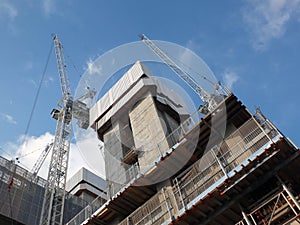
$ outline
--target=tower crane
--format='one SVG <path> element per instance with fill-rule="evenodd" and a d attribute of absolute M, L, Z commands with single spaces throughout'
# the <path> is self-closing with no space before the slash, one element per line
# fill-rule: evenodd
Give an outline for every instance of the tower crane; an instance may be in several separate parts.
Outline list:
<path fill-rule="evenodd" d="M 56 34 L 53 37 L 60 82 L 62 94 L 62 99 L 59 103 L 59 109 L 53 109 L 51 113 L 52 117 L 57 120 L 55 135 L 49 169 L 48 173 L 47 184 L 45 191 L 41 215 L 40 224 L 43 225 L 62 225 L 64 213 L 65 193 L 66 180 L 69 157 L 71 135 L 72 133 L 72 117 L 75 117 L 78 121 L 78 125 L 82 128 L 87 129 L 89 122 L 89 110 L 83 100 L 94 97 L 96 93 L 94 90 L 90 90 L 87 94 L 74 101 L 72 96 L 67 72 L 64 57 L 62 44 Z"/>
<path fill-rule="evenodd" d="M 194 92 L 198 94 L 201 99 L 204 103 L 205 104 L 200 107 L 200 111 L 205 114 L 206 114 L 213 111 L 221 101 L 222 100 L 224 95 L 230 93 L 230 91 L 225 87 L 223 88 L 224 92 L 225 93 L 221 93 L 217 91 L 220 89 L 220 82 L 215 82 L 213 92 L 210 94 L 205 90 L 196 82 L 194 78 L 190 76 L 187 72 L 182 69 L 164 52 L 151 40 L 145 35 L 143 34 L 139 36 L 143 42 L 165 63 L 168 67 L 174 71 L 176 75 L 184 81 Z"/>
<path fill-rule="evenodd" d="M 53 145 L 53 143 L 51 143 L 47 145 L 41 154 L 31 170 L 32 177 L 32 181 L 34 181 L 35 180 L 40 169 L 49 153 L 50 152 Z"/>

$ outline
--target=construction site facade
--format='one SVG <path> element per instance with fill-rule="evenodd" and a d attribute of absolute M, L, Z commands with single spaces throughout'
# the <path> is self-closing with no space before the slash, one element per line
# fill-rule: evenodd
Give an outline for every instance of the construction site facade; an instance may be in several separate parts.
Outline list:
<path fill-rule="evenodd" d="M 40 217 L 45 190 L 47 181 L 40 177 L 36 176 L 18 165 L 13 161 L 0 157 L 0 204 L 0 221 L 1 225 L 11 224 L 20 225 L 24 224 L 37 225 L 40 223 Z M 86 206 L 88 205 L 88 202 L 76 196 L 67 193 L 65 208 L 65 215 L 64 222 L 66 223 Z"/>
<path fill-rule="evenodd" d="M 141 62 L 137 62 L 120 79 L 90 110 L 90 124 L 97 133 L 100 140 L 104 142 L 104 149 L 108 201 L 100 206 L 92 202 L 67 224 L 72 225 L 78 224 L 111 225 L 174 224 L 178 225 L 195 224 L 224 225 L 260 225 L 264 224 L 281 225 L 286 224 L 293 225 L 300 224 L 300 175 L 299 171 L 300 159 L 299 149 L 286 137 L 280 132 L 276 126 L 263 115 L 258 108 L 253 115 L 233 93 L 226 95 L 214 110 L 205 115 L 198 111 L 192 114 L 188 113 L 180 96 L 153 77 L 150 70 Z"/>
<path fill-rule="evenodd" d="M 40 177 L 19 166 L 13 161 L 0 157 L 0 220 L 0 225 L 39 225 L 45 189 L 47 186 L 47 181 Z M 105 181 L 101 178 L 95 175 L 82 167 L 67 183 L 67 191 L 64 212 L 64 225 L 68 222 L 91 202 L 94 201 L 94 206 L 96 203 L 95 198 L 97 197 L 98 208 L 106 202 Z"/>

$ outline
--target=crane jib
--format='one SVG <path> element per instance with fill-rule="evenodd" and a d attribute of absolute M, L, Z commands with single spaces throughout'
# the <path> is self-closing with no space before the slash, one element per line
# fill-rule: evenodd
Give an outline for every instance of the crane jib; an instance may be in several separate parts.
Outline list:
<path fill-rule="evenodd" d="M 143 34 L 141 35 L 140 36 L 141 40 L 153 51 L 164 63 L 169 66 L 170 69 L 174 71 L 176 75 L 184 81 L 194 92 L 198 94 L 201 99 L 204 103 L 203 107 L 203 111 L 207 112 L 205 114 L 214 110 L 217 106 L 220 101 L 219 99 L 222 99 L 224 95 L 223 93 L 216 93 L 218 88 L 220 87 L 219 83 L 218 81 L 215 85 L 214 83 L 214 89 L 212 94 L 210 94 L 206 91 L 196 82 L 192 76 L 191 76 L 174 62 L 168 55 L 164 52 L 152 41 Z M 229 92 L 225 87 L 224 91 L 227 95 Z M 207 80 L 206 76 L 203 78 Z"/>

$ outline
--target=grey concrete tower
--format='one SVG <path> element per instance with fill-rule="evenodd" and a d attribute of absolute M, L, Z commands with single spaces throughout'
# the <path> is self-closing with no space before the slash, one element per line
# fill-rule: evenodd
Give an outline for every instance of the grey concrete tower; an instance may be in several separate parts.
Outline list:
<path fill-rule="evenodd" d="M 146 170 L 160 155 L 160 149 L 167 149 L 174 145 L 174 134 L 171 139 L 167 136 L 185 119 L 189 116 L 184 106 L 183 100 L 178 94 L 169 89 L 153 76 L 151 72 L 145 65 L 138 61 L 123 75 L 120 79 L 92 108 L 90 112 L 91 125 L 97 132 L 100 140 L 104 141 L 105 153 L 105 162 L 106 176 L 108 188 L 108 197 L 112 197 L 117 192 L 140 173 Z"/>

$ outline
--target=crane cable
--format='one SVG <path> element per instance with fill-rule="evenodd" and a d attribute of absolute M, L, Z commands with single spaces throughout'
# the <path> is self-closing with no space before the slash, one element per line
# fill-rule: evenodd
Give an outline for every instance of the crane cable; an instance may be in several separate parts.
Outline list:
<path fill-rule="evenodd" d="M 22 158 L 27 157 L 27 156 L 39 151 L 43 150 L 44 148 L 45 150 L 45 147 L 41 147 L 39 148 L 34 150 L 30 152 L 24 154 L 16 157 L 15 159 L 18 161 Z"/>
<path fill-rule="evenodd" d="M 66 56 L 73 68 L 75 72 L 76 72 L 80 79 L 82 78 L 82 76 L 79 71 L 73 60 L 70 55 L 67 54 Z M 89 89 L 90 87 L 87 82 L 85 78 L 83 81 L 86 89 Z M 64 47 L 65 52 L 66 52 L 68 53 L 65 48 Z"/>
<path fill-rule="evenodd" d="M 38 88 L 33 104 L 32 109 L 30 113 L 29 119 L 25 130 L 24 136 L 24 140 L 23 144 L 27 143 L 26 142 L 26 138 L 28 134 L 30 125 L 31 125 L 32 118 L 35 110 L 39 95 L 40 95 L 40 91 L 43 83 L 48 66 L 50 59 L 51 54 L 53 49 L 53 45 L 51 43 L 50 51 L 49 51 L 45 66 L 43 72 Z"/>
<path fill-rule="evenodd" d="M 45 75 L 47 70 L 51 55 L 53 48 L 53 46 L 52 43 L 47 57 L 46 63 L 44 67 L 42 75 L 38 88 L 37 93 L 36 93 L 32 108 L 30 113 L 29 120 L 28 120 L 24 134 L 23 145 L 25 146 L 27 139 L 27 137 L 31 123 L 32 119 L 37 103 L 40 93 L 42 85 L 44 81 Z M 19 159 L 32 153 L 36 151 L 32 151 L 32 152 L 25 154 L 22 156 L 16 157 L 17 162 L 19 162 Z"/>
<path fill-rule="evenodd" d="M 77 67 L 74 62 L 70 56 L 70 55 L 67 54 L 67 56 L 66 54 L 67 58 L 70 62 L 73 68 L 79 77 L 81 78 L 81 76 Z M 65 53 L 66 51 L 66 49 L 64 48 Z"/>
<path fill-rule="evenodd" d="M 204 80 L 206 81 L 213 86 L 214 84 L 215 86 L 215 82 L 214 82 L 208 78 L 197 71 L 190 66 L 185 63 L 182 61 L 174 57 L 170 57 L 174 59 L 175 62 L 176 60 L 178 64 L 178 62 L 180 63 L 184 66 L 189 70 L 192 72 L 193 72 L 198 75 Z M 184 72 L 188 73 L 190 76 L 190 73 L 189 73 L 184 70 Z"/>
<path fill-rule="evenodd" d="M 37 92 L 35 96 L 34 102 L 31 110 L 28 122 L 25 130 L 23 144 L 21 145 L 25 145 L 25 144 L 27 140 L 26 138 L 28 134 L 29 130 L 29 129 L 33 115 L 33 114 L 35 110 L 38 99 L 40 93 L 41 87 L 43 83 L 48 66 L 50 59 L 51 54 L 53 49 L 53 47 L 51 44 L 50 50 L 48 54 L 45 66 L 43 72 L 38 88 Z M 27 155 L 32 153 L 33 152 L 26 154 Z M 12 185 L 13 184 L 9 185 L 12 186 Z M 16 157 L 19 158 L 21 157 Z M 13 175 L 12 178 L 13 180 Z"/>

